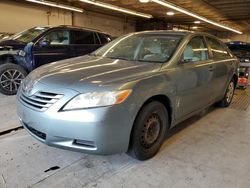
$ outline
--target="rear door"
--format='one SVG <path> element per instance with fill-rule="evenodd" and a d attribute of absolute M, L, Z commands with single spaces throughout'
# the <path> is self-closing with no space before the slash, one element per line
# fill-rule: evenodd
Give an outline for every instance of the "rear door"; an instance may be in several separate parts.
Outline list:
<path fill-rule="evenodd" d="M 210 103 L 211 99 L 211 84 L 213 77 L 213 69 L 211 66 L 211 61 L 209 58 L 208 48 L 207 47 L 203 36 L 195 36 L 189 41 L 184 50 L 182 55 L 182 59 L 177 67 L 173 77 L 176 81 L 177 98 L 176 103 L 176 118 L 178 122 L 184 119 L 190 114 L 206 106 Z"/>
<path fill-rule="evenodd" d="M 70 40 L 70 34 L 69 30 L 65 29 L 57 29 L 52 31 L 47 34 L 35 44 L 34 49 L 34 55 L 35 67 L 38 67 L 44 64 L 73 57 L 73 54 L 71 53 Z"/>
<path fill-rule="evenodd" d="M 218 40 L 212 37 L 206 37 L 206 40 L 212 54 L 213 63 L 214 71 L 214 76 L 212 84 L 212 95 L 215 99 L 223 96 L 225 92 L 227 85 L 231 78 L 229 78 L 233 75 L 234 69 L 234 63 L 235 59 L 230 55 L 225 45 L 223 44 Z"/>
<path fill-rule="evenodd" d="M 77 56 L 81 56 L 92 52 L 99 48 L 101 45 L 97 36 L 95 32 L 84 30 L 71 30 L 71 45 L 74 49 L 74 55 Z"/>

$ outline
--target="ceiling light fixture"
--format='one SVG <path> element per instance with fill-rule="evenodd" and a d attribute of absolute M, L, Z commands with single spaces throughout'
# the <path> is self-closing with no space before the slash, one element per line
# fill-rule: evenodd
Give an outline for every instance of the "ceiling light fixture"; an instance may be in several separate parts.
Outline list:
<path fill-rule="evenodd" d="M 193 22 L 196 24 L 200 24 L 202 22 L 198 20 Z"/>
<path fill-rule="evenodd" d="M 138 0 L 142 3 L 146 3 L 150 2 L 150 0 Z"/>
<path fill-rule="evenodd" d="M 197 29 L 198 27 L 197 26 L 193 26 L 192 29 Z"/>
<path fill-rule="evenodd" d="M 38 0 L 26 0 L 26 1 L 35 3 L 44 5 L 54 7 L 68 10 L 78 12 L 83 12 L 84 10 L 79 8 L 65 5 L 51 2 L 47 1 L 43 1 L 43 0 L 42 1 Z"/>
<path fill-rule="evenodd" d="M 173 16 L 175 13 L 171 11 L 166 13 L 168 16 Z"/>
<path fill-rule="evenodd" d="M 162 0 L 151 0 L 151 2 L 154 2 L 161 5 L 172 9 L 185 14 L 198 19 L 205 22 L 216 26 L 224 29 L 229 30 L 236 33 L 241 34 L 242 34 L 242 32 L 238 30 L 232 28 L 221 24 L 206 18 L 194 13 L 181 7 L 175 5 L 166 1 Z"/>
<path fill-rule="evenodd" d="M 94 5 L 105 8 L 121 12 L 128 14 L 129 14 L 141 17 L 148 18 L 153 18 L 153 16 L 152 15 L 139 12 L 131 10 L 124 8 L 109 4 L 98 1 L 90 0 L 78 0 L 84 3 L 86 3 Z"/>

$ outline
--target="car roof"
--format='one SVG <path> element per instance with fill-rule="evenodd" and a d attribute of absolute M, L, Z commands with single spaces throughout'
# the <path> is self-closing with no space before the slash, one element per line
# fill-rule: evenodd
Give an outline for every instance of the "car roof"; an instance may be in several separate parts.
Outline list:
<path fill-rule="evenodd" d="M 153 30 L 149 31 L 145 31 L 135 32 L 137 34 L 164 34 L 179 35 L 184 35 L 182 36 L 188 35 L 192 35 L 196 34 L 209 36 L 217 38 L 217 37 L 214 36 L 205 32 L 188 31 L 184 30 L 186 31 L 178 30 L 180 31 L 168 30 Z"/>
<path fill-rule="evenodd" d="M 58 25 L 54 26 L 48 25 L 50 26 L 44 26 L 50 29 L 56 28 L 60 28 L 73 29 L 77 29 L 90 31 L 95 32 L 101 33 L 107 35 L 111 35 L 100 30 L 86 27 L 75 26 L 67 25 Z"/>

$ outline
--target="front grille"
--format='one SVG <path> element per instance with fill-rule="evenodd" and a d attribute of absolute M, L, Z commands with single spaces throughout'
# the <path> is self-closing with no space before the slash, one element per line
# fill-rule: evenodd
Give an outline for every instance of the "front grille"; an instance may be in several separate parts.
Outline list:
<path fill-rule="evenodd" d="M 26 124 L 25 123 L 26 128 L 35 135 L 40 138 L 44 140 L 46 140 L 46 134 L 39 131 L 31 127 Z"/>
<path fill-rule="evenodd" d="M 60 99 L 60 98 L 64 95 L 60 94 L 45 92 L 37 92 L 34 94 L 30 96 L 25 95 L 23 92 L 20 95 L 20 100 L 26 105 L 34 109 L 34 110 L 43 111 L 44 111 L 50 107 Z"/>

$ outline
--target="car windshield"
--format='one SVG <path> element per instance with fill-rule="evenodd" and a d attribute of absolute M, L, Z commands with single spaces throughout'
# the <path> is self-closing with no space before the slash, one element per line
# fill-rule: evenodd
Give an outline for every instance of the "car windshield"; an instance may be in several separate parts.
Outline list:
<path fill-rule="evenodd" d="M 169 60 L 173 54 L 179 43 L 182 37 L 181 35 L 165 34 L 130 34 L 116 39 L 103 47 L 92 53 L 92 55 L 105 57 L 115 59 L 121 59 L 131 61 L 156 62 L 163 63 Z"/>
<path fill-rule="evenodd" d="M 37 37 L 48 29 L 50 28 L 46 27 L 35 27 L 30 29 L 29 29 L 15 35 L 10 38 L 13 40 L 15 40 L 22 43 L 28 43 L 32 41 Z"/>

